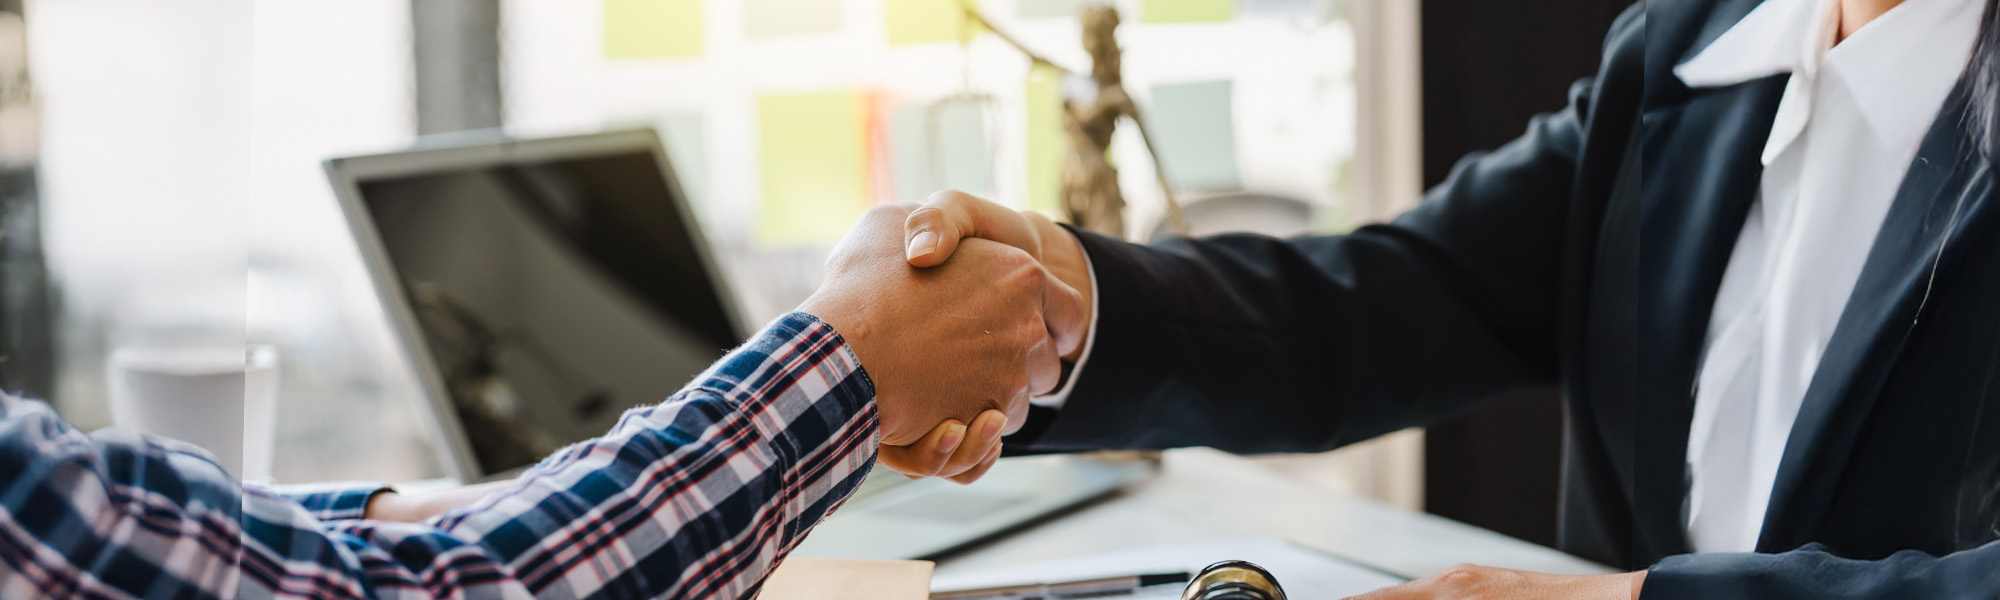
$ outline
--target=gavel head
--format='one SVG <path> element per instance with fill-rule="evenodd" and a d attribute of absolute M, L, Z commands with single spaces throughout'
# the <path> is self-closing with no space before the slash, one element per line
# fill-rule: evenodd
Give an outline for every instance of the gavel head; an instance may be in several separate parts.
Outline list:
<path fill-rule="evenodd" d="M 1205 568 L 1187 585 L 1181 600 L 1287 600 L 1279 582 L 1267 571 L 1258 565 L 1246 561 L 1232 560 L 1215 563 Z"/>

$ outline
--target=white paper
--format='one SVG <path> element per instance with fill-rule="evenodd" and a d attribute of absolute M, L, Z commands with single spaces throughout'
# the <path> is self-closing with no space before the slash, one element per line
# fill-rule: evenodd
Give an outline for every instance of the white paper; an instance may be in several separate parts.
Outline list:
<path fill-rule="evenodd" d="M 1209 565 L 1224 560 L 1245 560 L 1262 566 L 1277 579 L 1291 600 L 1333 600 L 1403 583 L 1402 579 L 1275 538 L 1263 538 L 1144 549 L 999 567 L 962 570 L 943 566 L 932 580 L 932 592 L 1044 582 L 1055 582 L 1184 570 L 1192 574 Z M 1128 599 L 1179 598 L 1181 586 L 1165 585 L 1146 589 L 1142 593 L 1109 598 Z"/>

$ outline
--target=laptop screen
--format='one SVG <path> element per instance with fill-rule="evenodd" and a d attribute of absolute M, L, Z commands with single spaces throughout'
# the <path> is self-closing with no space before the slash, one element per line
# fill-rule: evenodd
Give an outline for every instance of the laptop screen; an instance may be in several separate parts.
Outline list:
<path fill-rule="evenodd" d="M 482 477 L 527 466 L 565 445 L 607 432 L 625 408 L 665 400 L 742 339 L 692 232 L 658 159 L 649 152 L 635 151 L 442 171 L 358 181 L 359 193 L 418 321 Z"/>

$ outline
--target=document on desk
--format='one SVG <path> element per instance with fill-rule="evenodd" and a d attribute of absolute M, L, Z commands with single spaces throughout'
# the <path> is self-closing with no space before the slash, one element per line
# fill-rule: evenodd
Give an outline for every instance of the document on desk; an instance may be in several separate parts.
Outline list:
<path fill-rule="evenodd" d="M 1153 548 L 996 567 L 960 570 L 944 567 L 932 580 L 931 591 L 938 592 L 1030 583 L 1064 581 L 1182 570 L 1193 573 L 1213 563 L 1225 560 L 1246 560 L 1266 568 L 1277 579 L 1291 600 L 1339 599 L 1402 583 L 1404 579 L 1274 537 Z M 1140 600 L 1179 598 L 1181 586 L 1155 586 L 1133 594 L 1108 598 Z"/>

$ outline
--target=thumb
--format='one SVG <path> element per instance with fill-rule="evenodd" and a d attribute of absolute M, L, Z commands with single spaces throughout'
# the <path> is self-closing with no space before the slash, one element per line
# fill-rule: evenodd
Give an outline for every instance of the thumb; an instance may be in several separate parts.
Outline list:
<path fill-rule="evenodd" d="M 926 202 L 910 213 L 905 222 L 906 259 L 912 266 L 927 267 L 943 263 L 951 256 L 962 238 L 973 237 L 987 239 L 1024 250 L 1039 261 L 1041 257 L 1039 236 L 1028 221 L 1019 214 L 1001 205 L 956 190 L 945 190 L 932 195 Z"/>

